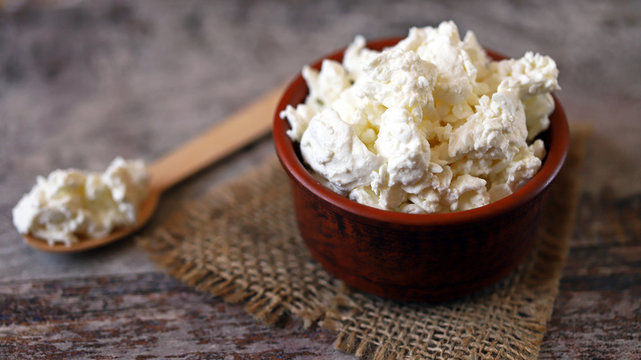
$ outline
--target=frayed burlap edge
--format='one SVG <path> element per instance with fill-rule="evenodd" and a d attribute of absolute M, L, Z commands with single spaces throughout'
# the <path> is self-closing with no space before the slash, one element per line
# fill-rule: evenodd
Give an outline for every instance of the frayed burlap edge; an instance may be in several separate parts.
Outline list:
<path fill-rule="evenodd" d="M 347 289 L 312 260 L 298 235 L 291 207 L 287 180 L 275 159 L 228 184 L 216 187 L 204 198 L 187 204 L 149 237 L 139 238 L 139 243 L 150 252 L 152 258 L 172 276 L 197 289 L 222 297 L 225 301 L 244 304 L 246 311 L 266 324 L 272 324 L 286 314 L 302 318 L 306 327 L 316 324 L 336 332 L 335 348 L 359 357 L 378 359 L 410 358 L 515 359 L 536 358 L 550 317 L 568 247 L 579 189 L 578 173 L 582 159 L 586 130 L 574 131 L 571 150 L 563 170 L 550 189 L 546 200 L 540 233 L 540 240 L 530 257 L 508 278 L 477 294 L 457 301 L 435 304 L 402 303 L 383 299 Z"/>
<path fill-rule="evenodd" d="M 264 323 L 270 325 L 274 323 L 286 312 L 303 319 L 306 328 L 322 318 L 327 311 L 328 300 L 336 295 L 340 282 L 330 276 L 313 261 L 300 241 L 291 211 L 288 184 L 275 157 L 264 165 L 245 174 L 241 179 L 213 189 L 205 198 L 187 204 L 149 237 L 138 238 L 138 243 L 151 253 L 151 258 L 172 276 L 199 290 L 218 296 L 231 303 L 243 303 L 249 313 Z M 285 270 L 290 264 L 305 269 L 304 274 L 297 274 L 297 287 L 289 286 L 282 279 L 290 274 L 296 274 Z M 284 245 L 290 246 L 287 251 L 281 251 L 275 259 L 268 251 L 276 251 Z M 270 247 L 270 239 L 282 239 L 285 243 Z M 283 263 L 281 259 L 287 256 L 299 261 Z M 242 241 L 244 247 L 233 243 L 238 240 Z M 252 222 L 251 227 L 245 221 Z"/>

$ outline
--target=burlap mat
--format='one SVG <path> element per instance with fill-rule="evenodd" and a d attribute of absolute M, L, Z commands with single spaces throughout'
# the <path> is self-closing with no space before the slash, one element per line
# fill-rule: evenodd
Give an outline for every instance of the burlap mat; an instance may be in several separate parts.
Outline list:
<path fill-rule="evenodd" d="M 525 263 L 506 279 L 480 293 L 456 301 L 434 304 L 405 303 L 386 300 L 347 289 L 312 259 L 298 234 L 292 208 L 287 178 L 275 159 L 231 183 L 214 188 L 207 196 L 184 206 L 168 223 L 140 242 L 171 275 L 196 288 L 223 297 L 226 301 L 244 303 L 247 311 L 265 323 L 271 324 L 286 314 L 304 319 L 305 326 L 318 325 L 337 332 L 334 347 L 360 357 L 379 359 L 398 358 L 479 359 L 536 359 L 551 313 L 568 247 L 578 190 L 578 169 L 581 162 L 583 136 L 574 136 L 572 149 L 562 173 L 550 190 L 544 212 L 538 245 Z"/>

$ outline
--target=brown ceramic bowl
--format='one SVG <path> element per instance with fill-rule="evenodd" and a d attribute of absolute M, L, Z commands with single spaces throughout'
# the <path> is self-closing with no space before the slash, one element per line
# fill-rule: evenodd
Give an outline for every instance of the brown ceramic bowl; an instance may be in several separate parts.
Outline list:
<path fill-rule="evenodd" d="M 541 213 L 541 206 L 547 188 L 561 170 L 569 147 L 569 131 L 566 117 L 561 106 L 555 98 L 556 109 L 550 118 L 552 126 L 541 135 L 546 144 L 547 156 L 538 174 L 512 195 L 483 207 L 455 213 L 418 215 L 386 211 L 362 205 L 339 195 L 326 188 L 313 178 L 302 162 L 298 148 L 286 135 L 289 125 L 287 121 L 280 119 L 279 114 L 288 104 L 295 105 L 304 101 L 309 89 L 299 75 L 287 88 L 277 108 L 274 120 L 273 135 L 276 151 L 282 165 L 289 176 L 299 230 L 313 257 L 332 274 L 353 288 L 388 298 L 418 301 L 434 301 L 450 299 L 467 295 L 498 281 L 515 269 L 524 259 L 533 247 Z M 378 50 L 393 45 L 401 39 L 397 38 L 370 42 L 367 47 Z M 341 62 L 343 50 L 325 57 Z M 501 59 L 499 55 L 487 52 L 493 59 Z M 319 70 L 321 63 L 320 59 L 312 66 Z"/>

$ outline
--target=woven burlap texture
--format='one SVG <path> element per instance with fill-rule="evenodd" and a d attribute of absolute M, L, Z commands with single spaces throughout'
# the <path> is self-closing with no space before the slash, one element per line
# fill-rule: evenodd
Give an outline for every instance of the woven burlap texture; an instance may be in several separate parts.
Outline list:
<path fill-rule="evenodd" d="M 226 301 L 244 303 L 247 311 L 265 323 L 272 324 L 285 314 L 302 318 L 306 326 L 317 324 L 336 332 L 335 348 L 360 357 L 378 359 L 408 358 L 449 359 L 531 359 L 536 357 L 551 314 L 562 267 L 565 261 L 578 190 L 577 175 L 582 145 L 575 143 L 561 174 L 550 190 L 544 210 L 539 240 L 535 249 L 523 265 L 503 281 L 481 292 L 460 300 L 435 304 L 406 303 L 387 300 L 347 289 L 312 259 L 298 233 L 292 208 L 288 179 L 275 159 L 232 182 L 215 188 L 204 198 L 188 203 L 163 226 L 139 241 L 171 275 L 196 288 L 223 297 Z"/>

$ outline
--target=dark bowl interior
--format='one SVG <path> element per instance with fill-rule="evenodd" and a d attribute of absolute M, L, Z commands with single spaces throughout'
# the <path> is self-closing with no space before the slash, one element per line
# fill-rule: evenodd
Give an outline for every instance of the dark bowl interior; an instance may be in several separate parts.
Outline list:
<path fill-rule="evenodd" d="M 540 135 L 546 146 L 547 154 L 542 167 L 535 177 L 510 196 L 482 207 L 465 211 L 443 214 L 408 214 L 381 210 L 356 203 L 329 190 L 314 179 L 302 162 L 298 148 L 286 134 L 290 124 L 278 115 L 288 104 L 295 105 L 304 101 L 309 91 L 301 75 L 294 79 L 285 92 L 279 104 L 274 118 L 273 135 L 277 154 L 290 179 L 293 199 L 299 230 L 312 255 L 331 273 L 351 287 L 367 292 L 394 299 L 428 301 L 451 299 L 472 293 L 501 279 L 514 269 L 527 255 L 533 247 L 545 191 L 561 169 L 569 147 L 569 131 L 566 117 L 560 104 L 555 97 L 555 111 L 550 117 L 551 127 Z M 378 50 L 396 44 L 400 37 L 369 42 L 367 47 Z M 323 58 L 341 61 L 344 49 Z M 504 57 L 488 50 L 491 58 L 500 59 Z M 321 59 L 311 66 L 320 70 Z"/>

